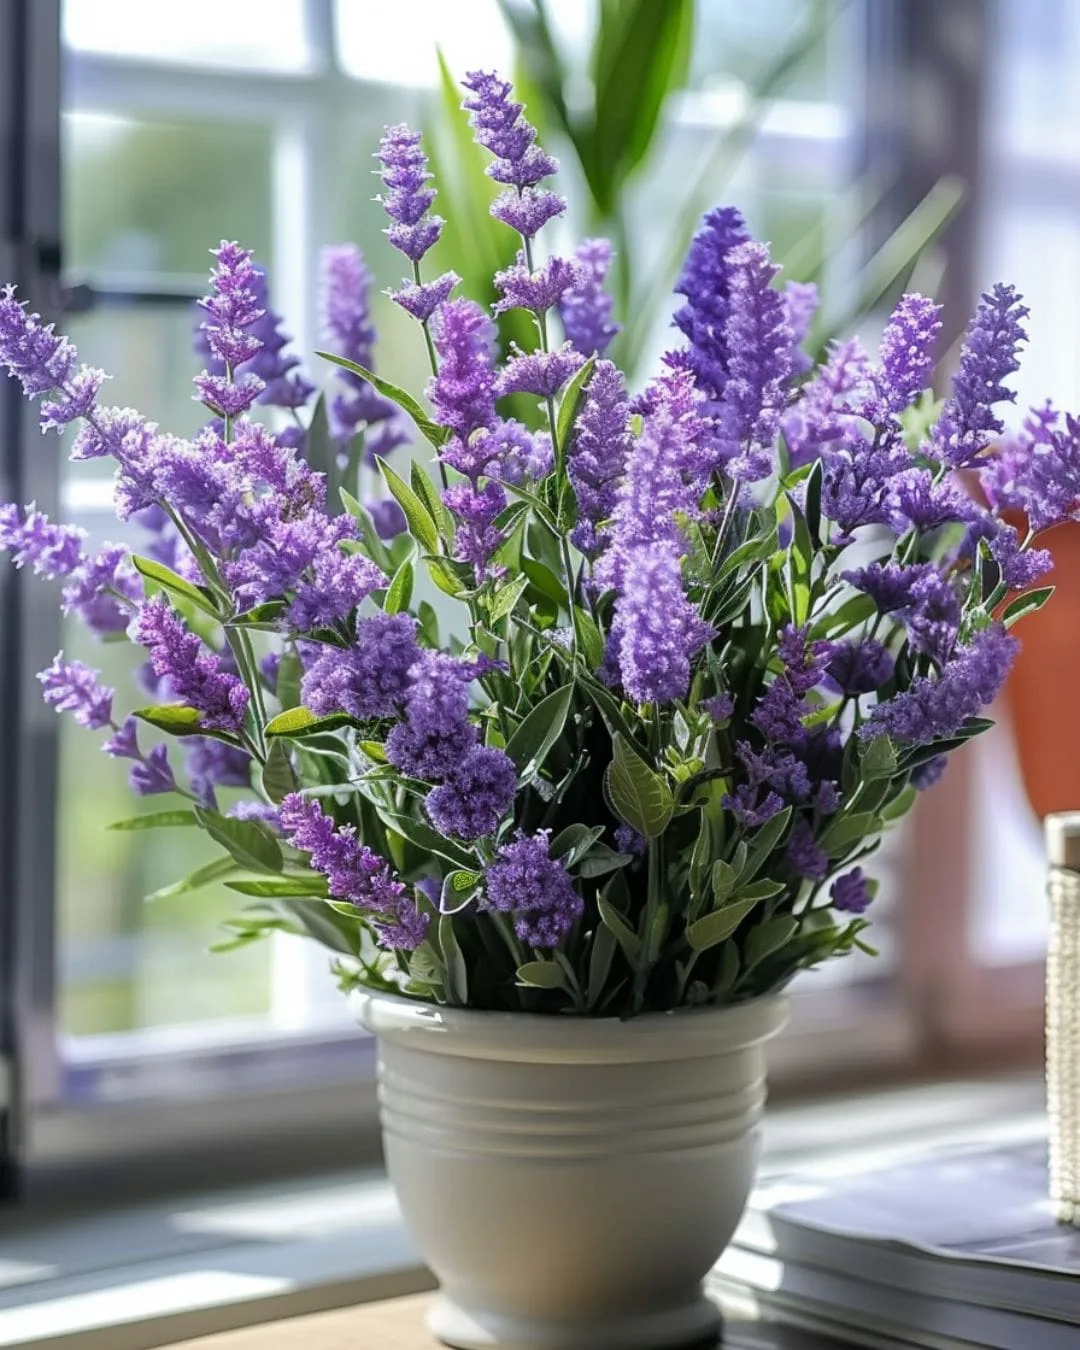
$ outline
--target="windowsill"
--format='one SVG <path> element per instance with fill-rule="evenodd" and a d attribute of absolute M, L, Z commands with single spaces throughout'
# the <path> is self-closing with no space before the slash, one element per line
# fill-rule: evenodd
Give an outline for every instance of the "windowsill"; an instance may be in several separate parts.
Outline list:
<path fill-rule="evenodd" d="M 0 1347 L 28 1346 L 38 1350 L 146 1350 L 176 1340 L 428 1288 L 432 1283 L 402 1225 L 397 1205 L 386 1176 L 368 1171 L 191 1197 L 175 1202 L 44 1219 L 12 1212 L 0 1226 Z M 847 1167 L 858 1154 L 869 1160 L 940 1144 L 1010 1139 L 1039 1130 L 1044 1090 L 1036 1076 L 922 1086 L 773 1108 L 766 1121 L 764 1170 L 778 1172 L 835 1158 Z"/>

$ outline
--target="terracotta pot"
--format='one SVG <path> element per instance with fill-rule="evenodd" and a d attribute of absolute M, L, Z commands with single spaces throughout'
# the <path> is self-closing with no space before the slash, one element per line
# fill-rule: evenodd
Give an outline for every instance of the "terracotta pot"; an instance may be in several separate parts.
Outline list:
<path fill-rule="evenodd" d="M 786 1001 L 774 997 L 727 1009 L 649 1015 L 627 1021 L 453 1010 L 368 993 L 360 996 L 362 1021 L 379 1039 L 380 1102 L 387 1163 L 407 1223 L 442 1288 L 430 1318 L 430 1329 L 447 1344 L 469 1350 L 653 1350 L 697 1343 L 719 1330 L 719 1312 L 702 1292 L 702 1280 L 729 1241 L 744 1210 L 759 1156 L 759 1127 L 765 1100 L 765 1043 L 786 1021 Z"/>

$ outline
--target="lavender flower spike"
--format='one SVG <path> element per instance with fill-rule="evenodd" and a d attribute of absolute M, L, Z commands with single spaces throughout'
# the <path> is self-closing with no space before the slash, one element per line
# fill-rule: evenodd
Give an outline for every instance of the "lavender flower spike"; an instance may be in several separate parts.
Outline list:
<path fill-rule="evenodd" d="M 463 106 L 469 113 L 476 140 L 494 156 L 494 162 L 488 166 L 487 173 L 497 181 L 519 189 L 532 188 L 557 171 L 557 162 L 535 145 L 536 131 L 522 116 L 523 105 L 512 100 L 510 83 L 501 79 L 496 73 L 477 70 L 468 73 L 463 83 L 473 96 L 464 101 Z"/>
<path fill-rule="evenodd" d="M 83 531 L 74 527 L 54 524 L 32 504 L 26 508 L 22 520 L 15 504 L 0 504 L 0 549 L 11 552 L 12 561 L 18 569 L 31 564 L 34 572 L 51 580 L 63 576 L 70 576 L 84 561 L 82 546 L 85 536 Z"/>
<path fill-rule="evenodd" d="M 262 347 L 262 341 L 250 329 L 265 313 L 258 300 L 258 281 L 251 250 L 242 248 L 237 243 L 223 241 L 218 249 L 212 251 L 217 263 L 211 275 L 212 293 L 199 302 L 209 317 L 201 324 L 210 352 L 225 368 L 224 375 L 205 370 L 194 379 L 201 399 L 217 416 L 232 418 L 248 410 L 264 389 L 264 382 L 250 371 L 237 378 L 233 378 L 238 367 L 251 360 Z"/>
<path fill-rule="evenodd" d="M 729 352 L 727 333 L 732 273 L 728 258 L 734 248 L 750 240 L 745 222 L 737 209 L 715 208 L 707 214 L 692 242 L 681 273 L 673 288 L 688 300 L 674 315 L 674 322 L 688 340 L 685 360 L 708 399 L 720 399 L 727 381 Z"/>
<path fill-rule="evenodd" d="M 148 648 L 154 673 L 160 678 L 167 678 L 177 697 L 201 712 L 206 729 L 237 733 L 242 730 L 250 694 L 238 677 L 223 671 L 221 658 L 204 646 L 198 636 L 188 631 L 163 594 L 159 594 L 144 604 L 132 627 L 132 637 Z"/>
<path fill-rule="evenodd" d="M 568 453 L 567 468 L 577 501 L 578 519 L 570 539 L 580 551 L 591 556 L 601 551 L 606 523 L 613 515 L 617 502 L 617 487 L 623 475 L 632 444 L 629 402 L 621 374 L 612 362 L 602 359 L 597 361 L 587 387 L 584 401 Z"/>
<path fill-rule="evenodd" d="M 411 131 L 405 124 L 386 128 L 376 157 L 382 166 L 380 174 L 386 193 L 380 198 L 392 223 L 386 232 L 392 245 L 406 256 L 412 263 L 417 264 L 438 240 L 444 223 L 441 217 L 428 214 L 437 193 L 426 185 L 432 177 L 427 168 L 427 157 L 422 148 L 420 133 Z"/>
<path fill-rule="evenodd" d="M 468 299 L 454 299 L 446 302 L 438 312 L 433 334 L 435 347 L 440 359 L 438 374 L 430 382 L 428 392 L 438 420 L 465 442 L 479 429 L 493 427 L 495 420 L 494 392 L 495 378 L 493 363 L 495 330 L 491 321 L 478 304 Z"/>
<path fill-rule="evenodd" d="M 934 364 L 934 345 L 942 329 L 940 305 L 920 295 L 912 293 L 902 297 L 884 329 L 879 348 L 880 371 L 879 384 L 887 411 L 895 414 L 904 410 L 931 384 Z"/>
<path fill-rule="evenodd" d="M 946 404 L 932 435 L 932 452 L 954 468 L 970 464 L 1005 427 L 992 408 L 1001 401 L 1015 401 L 1015 394 L 1006 388 L 1002 381 L 1019 368 L 1018 349 L 1027 337 L 1022 320 L 1030 313 L 1013 286 L 998 284 L 985 294 L 967 331 L 957 372 L 953 379 L 953 394 Z"/>
<path fill-rule="evenodd" d="M 352 244 L 325 246 L 320 255 L 320 281 L 319 290 L 321 331 L 331 351 L 369 370 L 373 368 L 373 351 L 376 335 L 370 316 L 369 294 L 372 277 L 359 248 Z M 331 434 L 339 441 L 348 439 L 364 424 L 370 425 L 391 419 L 396 411 L 394 405 L 377 393 L 369 382 L 354 372 L 339 368 L 336 373 L 348 392 L 335 394 L 330 403 Z"/>
<path fill-rule="evenodd" d="M 613 297 L 603 289 L 613 257 L 610 241 L 600 238 L 583 240 L 575 252 L 574 258 L 579 267 L 577 279 L 562 296 L 559 306 L 565 334 L 574 347 L 585 356 L 602 355 L 622 326 L 612 321 Z"/>
<path fill-rule="evenodd" d="M 94 731 L 110 725 L 114 691 L 97 683 L 97 673 L 81 661 L 64 662 L 62 651 L 54 659 L 50 666 L 36 676 L 42 685 L 44 700 L 59 712 L 70 712 L 78 724 Z"/>
<path fill-rule="evenodd" d="M 549 858 L 549 831 L 542 831 L 529 837 L 519 831 L 512 841 L 502 846 L 487 871 L 485 882 L 488 904 L 492 909 L 512 915 L 517 936 L 535 948 L 546 949 L 557 947 L 583 911 L 583 901 L 574 889 L 572 880 L 561 861 Z"/>
<path fill-rule="evenodd" d="M 14 286 L 0 287 L 0 363 L 22 386 L 24 393 L 31 398 L 55 391 L 54 397 L 42 405 L 42 431 L 60 430 L 71 421 L 88 416 L 95 406 L 97 395 L 106 377 L 103 371 L 85 365 L 76 370 L 77 350 L 67 338 L 55 333 L 53 325 L 43 325 L 38 315 L 31 313 L 16 299 Z"/>

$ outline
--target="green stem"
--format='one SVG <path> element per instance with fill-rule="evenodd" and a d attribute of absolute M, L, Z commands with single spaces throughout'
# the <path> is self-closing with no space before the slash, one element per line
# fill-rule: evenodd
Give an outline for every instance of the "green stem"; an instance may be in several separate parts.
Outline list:
<path fill-rule="evenodd" d="M 430 367 L 433 377 L 437 377 L 439 370 L 438 359 L 430 329 L 430 323 L 425 318 L 420 324 L 423 334 Z M 449 486 L 449 482 L 446 468 L 440 457 L 435 455 L 444 492 Z M 413 277 L 416 285 L 421 285 L 421 272 L 419 262 L 413 261 Z"/>

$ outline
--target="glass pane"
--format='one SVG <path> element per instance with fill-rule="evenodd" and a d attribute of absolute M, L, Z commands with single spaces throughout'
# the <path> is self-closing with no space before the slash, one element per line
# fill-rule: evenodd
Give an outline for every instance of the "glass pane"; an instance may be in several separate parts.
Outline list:
<path fill-rule="evenodd" d="M 195 63 L 217 66 L 294 71 L 306 70 L 312 62 L 304 18 L 304 0 L 202 0 L 186 0 L 180 5 L 151 4 L 143 0 L 65 0 L 63 12 L 64 42 L 79 50 L 177 63 Z"/>
<path fill-rule="evenodd" d="M 456 74 L 477 67 L 511 69 L 512 46 L 496 0 L 457 0 L 450 6 L 443 0 L 396 0 L 391 4 L 361 4 L 354 0 L 339 0 L 336 6 L 338 50 L 343 68 L 349 75 L 367 81 L 407 87 L 436 87 L 438 80 L 437 48 L 441 51 Z"/>
<path fill-rule="evenodd" d="M 64 117 L 64 222 L 67 265 L 77 272 L 206 275 L 211 261 L 207 250 L 223 238 L 242 240 L 264 262 L 270 263 L 273 232 L 272 189 L 273 134 L 271 128 L 255 123 L 202 120 L 155 120 L 73 112 Z"/>
<path fill-rule="evenodd" d="M 794 44 L 798 44 L 803 57 L 781 91 L 783 97 L 820 100 L 833 94 L 826 27 L 815 22 L 820 14 L 837 15 L 842 7 L 829 0 L 758 0 L 752 5 L 735 0 L 699 0 L 696 11 L 696 31 L 689 78 L 693 88 L 717 88 L 734 82 L 753 88 L 759 75 Z M 832 34 L 837 36 L 840 25 L 833 24 Z"/>

